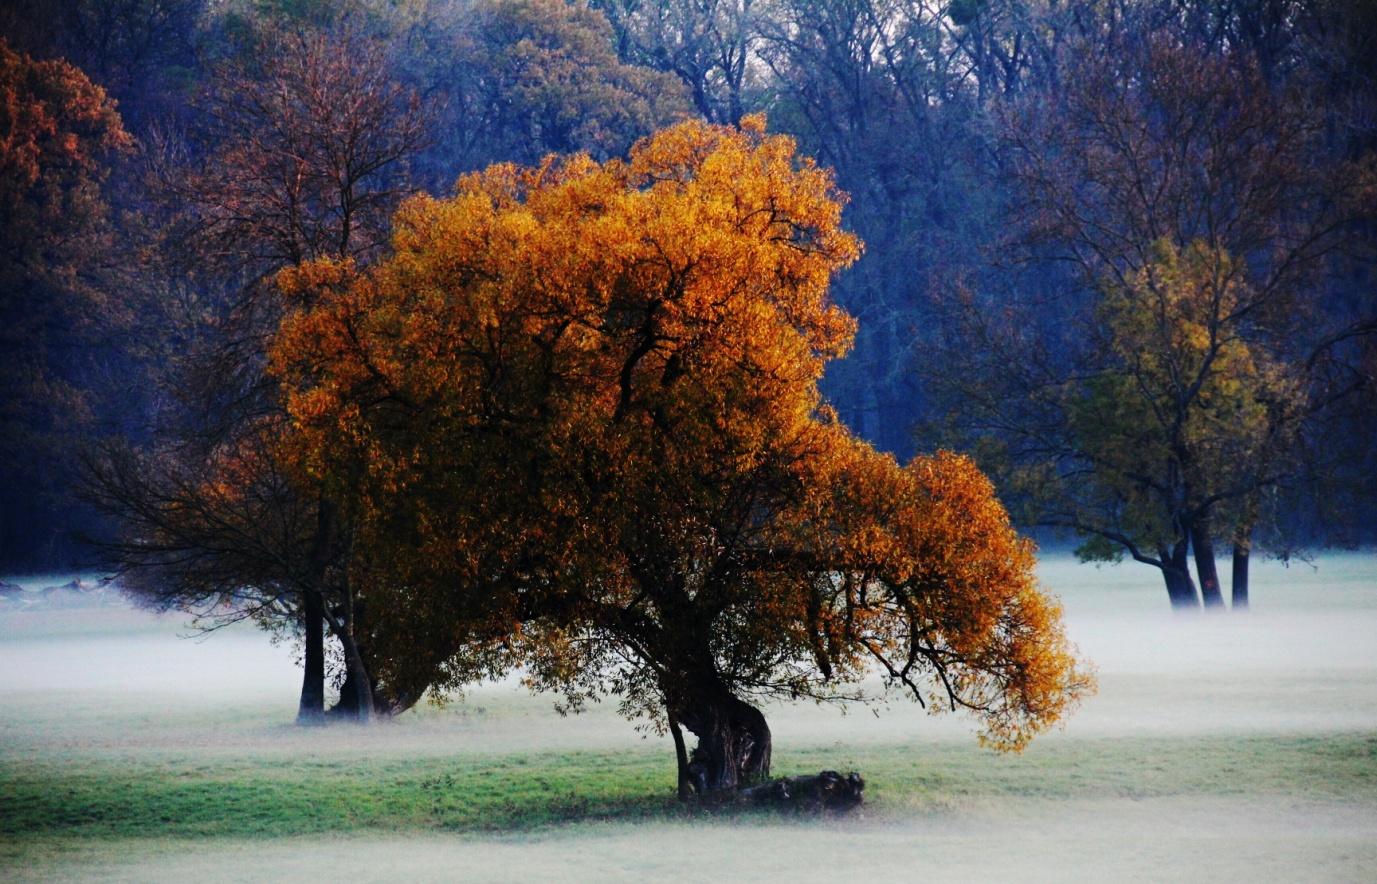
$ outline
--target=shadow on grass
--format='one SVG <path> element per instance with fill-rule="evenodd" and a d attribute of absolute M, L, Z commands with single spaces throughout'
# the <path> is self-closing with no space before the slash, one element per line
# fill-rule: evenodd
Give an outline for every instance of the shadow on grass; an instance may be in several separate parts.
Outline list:
<path fill-rule="evenodd" d="M 672 770 L 660 753 L 561 753 L 528 755 L 516 754 L 460 761 L 431 759 L 332 764 L 307 761 L 297 764 L 238 759 L 218 765 L 133 762 L 22 763 L 0 766 L 0 836 L 13 839 L 40 836 L 105 837 L 258 837 L 362 830 L 524 833 L 576 824 L 714 818 L 782 818 L 796 814 L 767 807 L 684 804 L 676 798 Z"/>
<path fill-rule="evenodd" d="M 576 824 L 730 818 L 745 820 L 814 819 L 788 809 L 736 805 L 712 809 L 676 801 L 672 758 L 649 750 L 622 752 L 518 752 L 480 757 L 360 757 L 354 761 L 244 757 L 225 759 L 5 759 L 0 762 L 0 842 L 56 837 L 276 837 L 295 834 L 369 832 L 525 833 Z M 823 767 L 860 771 L 868 777 L 867 813 L 948 811 L 955 807 L 1009 799 L 1144 798 L 1189 795 L 1244 795 L 1367 802 L 1377 800 L 1377 734 L 1348 733 L 1326 735 L 1208 736 L 1189 739 L 1126 738 L 1049 742 L 1017 757 L 997 756 L 963 745 L 875 746 L 839 753 L 835 747 L 781 753 L 779 774 L 818 772 Z"/>

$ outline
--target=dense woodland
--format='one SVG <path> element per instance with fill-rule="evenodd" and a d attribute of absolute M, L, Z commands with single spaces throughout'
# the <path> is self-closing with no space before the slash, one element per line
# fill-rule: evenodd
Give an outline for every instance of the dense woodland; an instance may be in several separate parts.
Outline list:
<path fill-rule="evenodd" d="M 1010 527 L 1073 540 L 1086 560 L 1132 559 L 1159 570 L 1174 607 L 1224 606 L 1216 556 L 1233 556 L 1233 608 L 1246 607 L 1249 555 L 1294 556 L 1322 544 L 1370 542 L 1377 513 L 1377 4 L 1360 0 L 1064 2 L 873 0 L 241 0 L 30 0 L 0 12 L 0 194 L 5 216 L 0 284 L 0 568 L 18 570 L 112 563 L 150 604 L 201 612 L 209 625 L 247 618 L 304 642 L 303 718 L 323 712 L 329 660 L 338 671 L 340 712 L 363 717 L 406 709 L 424 693 L 517 665 L 572 704 L 608 694 L 676 735 L 683 791 L 718 792 L 769 773 L 769 730 L 747 697 L 844 699 L 869 665 L 918 699 L 977 711 L 993 744 L 1014 748 L 1059 717 L 1089 683 L 1065 649 L 1057 614 L 1032 587 L 1032 549 Z M 679 728 L 700 738 L 691 764 Z"/>

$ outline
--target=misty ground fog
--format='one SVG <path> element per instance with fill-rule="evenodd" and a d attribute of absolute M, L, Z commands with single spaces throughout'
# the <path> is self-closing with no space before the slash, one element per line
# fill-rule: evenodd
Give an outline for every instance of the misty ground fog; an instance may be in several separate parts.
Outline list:
<path fill-rule="evenodd" d="M 520 867 L 520 877 L 623 880 L 687 876 L 701 851 L 725 852 L 732 872 L 753 879 L 834 880 L 838 871 L 900 880 L 921 870 L 942 878 L 1097 879 L 1221 878 L 1250 874 L 1279 879 L 1370 880 L 1377 868 L 1377 814 L 1369 782 L 1351 794 L 1304 782 L 1272 794 L 1235 784 L 1229 765 L 1268 764 L 1243 749 L 1222 768 L 1193 773 L 1207 785 L 1180 791 L 1168 783 L 1120 781 L 1100 760 L 1077 772 L 1078 757 L 1123 751 L 1126 767 L 1143 766 L 1142 751 L 1162 753 L 1162 771 L 1207 743 L 1216 747 L 1256 737 L 1294 739 L 1301 762 L 1331 735 L 1377 732 L 1377 559 L 1369 554 L 1329 554 L 1310 565 L 1256 567 L 1253 610 L 1246 614 L 1171 615 L 1153 571 L 1128 566 L 1095 569 L 1052 554 L 1041 565 L 1041 580 L 1064 600 L 1071 637 L 1096 666 L 1101 690 L 1060 730 L 1037 739 L 1023 757 L 1003 757 L 974 748 L 971 723 L 958 716 L 931 716 L 902 701 L 872 713 L 797 705 L 768 710 L 783 773 L 790 773 L 790 753 L 812 749 L 843 770 L 891 754 L 934 767 L 931 795 L 897 796 L 872 779 L 871 800 L 856 818 L 828 821 L 746 818 L 637 823 L 589 821 L 523 835 L 382 834 L 298 837 L 245 843 L 220 838 L 188 846 L 174 839 L 32 850 L 20 875 L 146 880 L 296 878 L 347 868 L 364 880 L 412 877 L 506 880 Z M 299 729 L 292 724 L 298 681 L 293 649 L 244 626 L 193 639 L 183 617 L 116 608 L 13 611 L 0 615 L 0 762 L 99 759 L 209 768 L 308 758 L 314 763 L 472 756 L 477 763 L 512 753 L 661 751 L 667 771 L 673 766 L 669 739 L 639 733 L 607 703 L 567 719 L 558 719 L 548 697 L 530 696 L 514 681 L 480 686 L 445 708 L 424 707 L 375 728 Z M 1086 781 L 1062 799 L 1019 793 L 1029 765 L 1071 765 L 1070 782 Z M 1010 787 L 995 800 L 944 771 L 951 760 L 1009 777 Z"/>

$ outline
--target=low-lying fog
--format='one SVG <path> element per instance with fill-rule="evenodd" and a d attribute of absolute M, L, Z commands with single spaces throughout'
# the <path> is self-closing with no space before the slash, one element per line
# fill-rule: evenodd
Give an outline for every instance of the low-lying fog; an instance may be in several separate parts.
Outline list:
<path fill-rule="evenodd" d="M 1260 730 L 1377 730 L 1377 556 L 1337 553 L 1311 565 L 1255 564 L 1252 611 L 1172 615 L 1154 571 L 1133 565 L 1096 569 L 1061 556 L 1047 558 L 1041 571 L 1044 584 L 1064 600 L 1070 635 L 1097 669 L 1101 689 L 1065 725 L 1068 736 Z M 62 728 L 88 746 L 106 742 L 134 749 L 141 741 L 175 743 L 205 712 L 235 710 L 236 727 L 204 735 L 213 742 L 293 740 L 292 720 L 300 676 L 291 644 L 272 645 L 264 634 L 246 625 L 199 636 L 180 615 L 101 607 L 0 612 L 0 708 L 7 709 L 5 731 L 17 726 L 31 738 L 42 738 L 14 720 L 18 713 L 91 719 L 93 729 Z M 511 680 L 474 687 L 465 699 L 441 711 L 428 708 L 362 736 L 352 729 L 339 736 L 350 744 L 361 738 L 413 752 L 435 737 L 429 751 L 444 753 L 551 747 L 609 748 L 643 739 L 607 704 L 548 728 L 528 728 L 528 717 L 549 714 L 551 698 L 528 695 Z M 773 709 L 770 717 L 777 745 L 967 737 L 971 723 L 955 715 L 930 716 L 901 699 L 884 708 L 878 718 L 859 708 L 848 714 L 804 704 Z M 118 725 L 118 733 L 101 733 L 96 723 Z M 504 715 L 486 714 L 499 705 Z"/>
<path fill-rule="evenodd" d="M 353 884 L 380 882 L 653 882 L 657 881 L 864 882 L 1179 882 L 1183 881 L 1370 882 L 1377 867 L 1377 824 L 1361 813 L 1331 806 L 1247 806 L 1236 800 L 1059 802 L 1050 814 L 1047 805 L 1012 798 L 999 812 L 920 817 L 912 820 L 616 824 L 582 826 L 545 835 L 519 837 L 397 836 L 314 837 L 263 842 L 217 842 L 191 847 L 163 842 L 137 845 L 107 860 L 59 865 L 63 880 L 117 882 L 291 881 L 346 880 Z"/>
<path fill-rule="evenodd" d="M 178 880 L 216 870 L 227 876 L 297 878 L 347 870 L 352 881 L 403 877 L 496 880 L 600 877 L 609 880 L 706 876 L 819 880 L 942 878 L 1066 880 L 1073 870 L 1090 879 L 1256 878 L 1377 880 L 1377 808 L 1349 803 L 1260 802 L 1247 795 L 1195 798 L 1048 802 L 1019 798 L 942 814 L 791 823 L 757 821 L 585 825 L 536 836 L 397 836 L 296 839 L 253 846 L 253 866 L 220 863 L 211 854 L 235 855 L 243 846 L 218 842 L 191 852 L 162 841 L 140 846 L 114 864 L 61 867 L 63 875 Z M 119 607 L 0 611 L 0 763 L 18 756 L 84 754 L 146 757 L 292 754 L 308 743 L 314 757 L 372 752 L 401 756 L 644 746 L 643 738 L 607 704 L 552 726 L 551 699 L 529 696 L 512 681 L 479 687 L 446 709 L 424 708 L 380 727 L 305 733 L 291 725 L 299 681 L 293 649 L 244 626 L 193 639 L 183 619 Z M 1133 564 L 1099 570 L 1050 555 L 1040 570 L 1045 585 L 1064 599 L 1070 635 L 1097 668 L 1101 690 L 1046 742 L 1138 735 L 1170 737 L 1210 733 L 1377 733 L 1377 555 L 1349 553 L 1323 555 L 1317 566 L 1255 562 L 1251 612 L 1172 615 L 1156 572 Z M 769 710 L 777 751 L 792 747 L 905 744 L 972 739 L 971 723 L 955 716 L 931 716 L 898 701 L 879 714 L 796 705 Z"/>

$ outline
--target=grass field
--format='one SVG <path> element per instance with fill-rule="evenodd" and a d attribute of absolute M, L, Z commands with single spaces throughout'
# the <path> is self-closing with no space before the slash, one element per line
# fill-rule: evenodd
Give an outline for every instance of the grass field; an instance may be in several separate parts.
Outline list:
<path fill-rule="evenodd" d="M 867 777 L 867 805 L 844 819 L 794 818 L 759 812 L 707 816 L 682 809 L 673 799 L 673 759 L 667 740 L 638 733 L 606 707 L 565 719 L 512 683 L 484 685 L 445 709 L 425 707 L 382 726 L 302 730 L 291 725 L 298 676 L 289 651 L 246 629 L 189 641 L 179 620 L 120 609 L 0 613 L 0 880 L 248 880 L 332 877 L 367 880 L 696 879 L 709 870 L 733 879 L 830 880 L 880 879 L 1147 880 L 1377 880 L 1377 556 L 1336 553 L 1311 567 L 1259 566 L 1251 614 L 1173 618 L 1152 572 L 1127 566 L 1099 571 L 1049 556 L 1042 579 L 1066 601 L 1071 634 L 1099 669 L 1100 691 L 1060 731 L 1043 736 L 1019 757 L 979 750 L 966 719 L 929 716 L 904 703 L 872 713 L 792 706 L 769 709 L 780 774 L 856 769 Z"/>

